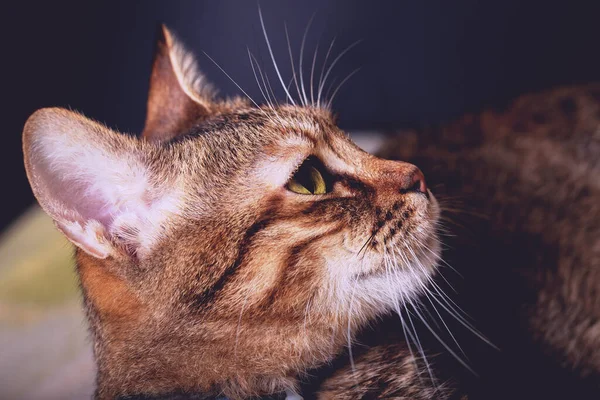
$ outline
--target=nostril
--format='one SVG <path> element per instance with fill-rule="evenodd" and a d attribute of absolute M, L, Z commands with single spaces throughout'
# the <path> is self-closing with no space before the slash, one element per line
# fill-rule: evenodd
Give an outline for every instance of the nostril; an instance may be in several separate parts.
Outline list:
<path fill-rule="evenodd" d="M 427 194 L 427 187 L 423 173 L 417 169 L 412 175 L 410 179 L 410 184 L 400 189 L 400 193 L 414 192 Z"/>
<path fill-rule="evenodd" d="M 408 190 L 411 191 L 418 192 L 422 192 L 421 188 L 422 186 L 422 181 L 420 180 L 418 180 L 414 182 L 412 187 Z"/>

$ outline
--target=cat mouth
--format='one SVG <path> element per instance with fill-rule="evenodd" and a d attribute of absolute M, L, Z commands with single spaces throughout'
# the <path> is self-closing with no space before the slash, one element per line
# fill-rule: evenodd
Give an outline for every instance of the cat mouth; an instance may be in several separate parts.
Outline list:
<path fill-rule="evenodd" d="M 387 227 L 386 232 L 379 232 L 383 235 L 372 235 L 367 242 L 365 251 L 371 251 L 381 258 L 381 264 L 355 274 L 353 278 L 357 280 L 364 280 L 376 277 L 384 277 L 396 274 L 400 271 L 409 271 L 413 273 L 425 272 L 429 273 L 435 270 L 439 257 L 439 252 L 436 233 L 432 232 L 423 237 L 419 233 L 419 229 L 409 229 L 400 234 L 396 230 L 394 221 L 392 221 L 391 227 Z"/>
<path fill-rule="evenodd" d="M 422 265 L 421 269 L 431 269 L 431 267 L 424 267 L 430 263 L 417 260 L 411 260 L 403 261 L 396 259 L 391 259 L 387 261 L 384 261 L 383 264 L 375 268 L 355 274 L 353 278 L 359 281 L 375 278 L 383 278 L 387 276 L 391 276 L 399 272 L 405 272 L 411 269 L 413 273 L 418 271 L 418 267 L 414 266 L 417 264 Z"/>
<path fill-rule="evenodd" d="M 373 278 L 379 277 L 383 277 L 389 272 L 384 269 L 379 268 L 372 270 L 368 271 L 364 271 L 357 274 L 353 277 L 358 281 L 367 280 Z"/>

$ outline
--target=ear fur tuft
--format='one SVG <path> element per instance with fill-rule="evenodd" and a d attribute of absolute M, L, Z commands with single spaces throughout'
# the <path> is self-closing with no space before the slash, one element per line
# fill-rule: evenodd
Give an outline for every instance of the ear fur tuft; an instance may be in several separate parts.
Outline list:
<path fill-rule="evenodd" d="M 180 85 L 186 93 L 200 104 L 208 106 L 215 96 L 217 92 L 200 71 L 195 56 L 185 48 L 182 42 L 178 40 L 177 36 L 172 32 L 163 24 L 160 29 L 162 33 L 162 38 L 169 52 L 170 61 L 177 78 Z"/>
<path fill-rule="evenodd" d="M 152 141 L 163 141 L 168 140 L 186 131 L 199 121 L 205 118 L 213 112 L 215 91 L 198 68 L 194 55 L 186 50 L 182 43 L 177 40 L 176 36 L 162 24 L 159 30 L 151 76 L 147 108 L 146 124 L 142 136 Z"/>

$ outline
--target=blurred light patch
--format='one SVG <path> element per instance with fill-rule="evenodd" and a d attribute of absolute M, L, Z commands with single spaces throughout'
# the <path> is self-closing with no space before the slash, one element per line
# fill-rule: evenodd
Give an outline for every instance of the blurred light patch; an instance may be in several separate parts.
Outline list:
<path fill-rule="evenodd" d="M 37 206 L 30 209 L 0 236 L 0 399 L 89 399 L 93 391 L 94 371 L 91 347 L 81 306 L 73 259 L 73 248 L 54 226 L 53 221 Z"/>

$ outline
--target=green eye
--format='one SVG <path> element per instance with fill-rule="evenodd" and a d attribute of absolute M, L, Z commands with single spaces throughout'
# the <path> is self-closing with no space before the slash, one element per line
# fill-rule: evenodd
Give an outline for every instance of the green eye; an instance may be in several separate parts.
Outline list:
<path fill-rule="evenodd" d="M 316 195 L 327 194 L 327 184 L 323 175 L 319 169 L 323 170 L 317 161 L 310 158 L 309 157 L 301 166 L 287 184 L 287 189 L 297 194 Z"/>

